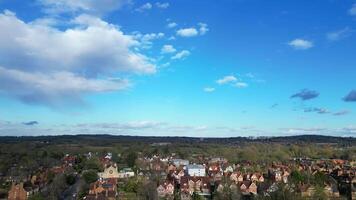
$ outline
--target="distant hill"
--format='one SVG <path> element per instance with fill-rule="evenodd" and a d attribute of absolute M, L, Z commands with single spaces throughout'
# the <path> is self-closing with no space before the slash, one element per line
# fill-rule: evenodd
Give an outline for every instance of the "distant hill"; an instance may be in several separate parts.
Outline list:
<path fill-rule="evenodd" d="M 159 143 L 207 143 L 230 144 L 240 144 L 253 142 L 272 143 L 284 143 L 289 144 L 298 143 L 320 143 L 335 144 L 356 145 L 356 137 L 340 137 L 317 135 L 303 135 L 293 136 L 271 137 L 259 137 L 255 138 L 251 137 L 241 137 L 219 138 L 207 138 L 185 137 L 162 137 L 144 136 L 100 135 L 60 135 L 58 136 L 23 136 L 19 137 L 11 136 L 6 136 L 0 137 L 0 143 L 22 142 L 29 141 L 59 143 L 91 143 L 104 145 L 105 143 L 109 144 L 126 142 Z"/>

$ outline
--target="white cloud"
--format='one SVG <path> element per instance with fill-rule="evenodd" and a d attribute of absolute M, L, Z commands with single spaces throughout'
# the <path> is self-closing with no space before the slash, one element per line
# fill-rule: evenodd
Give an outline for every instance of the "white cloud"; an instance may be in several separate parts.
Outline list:
<path fill-rule="evenodd" d="M 140 41 L 141 45 L 139 46 L 144 49 L 148 49 L 152 47 L 153 43 L 153 40 L 155 40 L 163 38 L 165 35 L 166 34 L 159 32 L 161 33 L 154 33 L 142 34 L 138 32 L 135 32 L 134 34 L 134 38 Z"/>
<path fill-rule="evenodd" d="M 172 36 L 167 39 L 169 40 L 173 40 L 177 39 L 173 36 Z"/>
<path fill-rule="evenodd" d="M 356 16 L 356 4 L 355 2 L 349 10 L 349 14 L 354 16 L 355 14 Z"/>
<path fill-rule="evenodd" d="M 193 28 L 189 28 L 179 29 L 176 33 L 177 35 L 183 37 L 193 37 L 198 35 L 198 31 L 195 28 L 191 27 Z"/>
<path fill-rule="evenodd" d="M 227 76 L 226 76 L 222 78 L 217 80 L 216 82 L 221 85 L 229 83 L 236 82 L 238 80 L 235 76 L 231 75 Z"/>
<path fill-rule="evenodd" d="M 162 68 L 167 67 L 170 65 L 170 62 L 167 62 L 160 65 L 160 67 L 164 67 Z"/>
<path fill-rule="evenodd" d="M 187 50 L 183 50 L 179 52 L 175 55 L 170 58 L 174 60 L 180 59 L 183 59 L 190 55 L 190 52 Z"/>
<path fill-rule="evenodd" d="M 129 86 L 128 80 L 116 79 L 91 79 L 79 76 L 72 73 L 63 71 L 64 72 L 42 73 L 38 72 L 34 73 L 0 67 L 0 91 L 6 92 L 9 96 L 17 98 L 26 103 L 50 103 L 52 106 L 60 104 L 64 101 L 75 101 L 80 99 L 80 95 L 93 93 L 115 91 L 124 89 Z"/>
<path fill-rule="evenodd" d="M 305 50 L 310 48 L 313 47 L 313 43 L 310 41 L 302 39 L 295 39 L 291 41 L 287 44 L 289 45 L 295 49 L 300 50 Z"/>
<path fill-rule="evenodd" d="M 143 12 L 143 11 L 152 9 L 152 4 L 148 2 L 142 5 L 138 8 L 137 7 L 136 11 Z"/>
<path fill-rule="evenodd" d="M 173 28 L 177 26 L 178 24 L 174 22 L 171 22 L 167 24 L 168 29 L 169 28 Z"/>
<path fill-rule="evenodd" d="M 150 74 L 156 72 L 156 65 L 151 63 L 150 58 L 131 49 L 141 46 L 141 42 L 136 40 L 133 36 L 124 34 L 117 26 L 108 23 L 96 17 L 86 15 L 82 15 L 72 20 L 74 27 L 63 30 L 45 24 L 27 23 L 19 19 L 13 13 L 5 12 L 0 15 L 0 60 L 2 71 L 0 80 L 2 84 L 1 91 L 10 95 L 19 97 L 22 101 L 26 100 L 20 90 L 32 96 L 39 95 L 34 99 L 41 103 L 45 103 L 39 99 L 53 99 L 48 97 L 48 93 L 35 88 L 38 86 L 51 88 L 58 97 L 69 93 L 79 97 L 82 93 L 91 92 L 99 92 L 114 89 L 120 89 L 125 88 L 123 83 L 111 80 L 108 78 L 121 72 L 143 74 Z M 75 89 L 68 87 L 57 87 L 41 82 L 35 82 L 36 76 L 39 80 L 48 81 L 53 80 L 53 84 L 60 84 L 62 79 L 74 82 L 87 89 Z M 18 87 L 17 90 L 2 86 L 19 82 L 11 87 Z M 28 86 L 18 78 L 23 78 L 23 81 L 28 81 Z M 35 83 L 34 87 L 29 87 L 30 83 Z M 14 74 L 19 76 L 17 79 Z M 64 92 L 66 89 L 68 93 Z"/>
<path fill-rule="evenodd" d="M 176 52 L 176 49 L 171 45 L 164 45 L 161 50 L 161 53 L 172 53 Z"/>
<path fill-rule="evenodd" d="M 353 31 L 348 27 L 347 27 L 343 28 L 343 29 L 328 33 L 327 35 L 327 39 L 331 41 L 336 41 L 347 37 L 351 35 Z"/>
<path fill-rule="evenodd" d="M 207 87 L 203 89 L 204 91 L 210 93 L 215 91 L 215 88 L 211 87 Z"/>
<path fill-rule="evenodd" d="M 155 5 L 159 8 L 164 9 L 168 8 L 170 4 L 167 2 L 163 3 L 158 2 L 157 1 Z"/>
<path fill-rule="evenodd" d="M 244 88 L 248 87 L 248 84 L 244 82 L 238 82 L 234 84 L 235 87 L 240 88 Z"/>
<path fill-rule="evenodd" d="M 199 23 L 198 26 L 199 24 L 199 29 L 200 35 L 205 35 L 209 30 L 207 26 L 207 24 L 203 23 Z"/>
<path fill-rule="evenodd" d="M 119 9 L 126 4 L 130 3 L 132 1 L 128 0 L 36 0 L 41 4 L 45 6 L 44 10 L 46 13 L 57 14 L 61 13 L 80 12 L 88 12 L 94 14 L 101 14 L 106 12 L 110 12 Z"/>

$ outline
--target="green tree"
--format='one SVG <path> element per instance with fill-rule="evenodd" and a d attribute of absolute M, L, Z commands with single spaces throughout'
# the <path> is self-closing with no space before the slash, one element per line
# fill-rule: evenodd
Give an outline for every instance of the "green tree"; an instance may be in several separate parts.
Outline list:
<path fill-rule="evenodd" d="M 68 174 L 67 176 L 66 174 L 66 183 L 69 185 L 73 185 L 76 181 L 76 177 L 72 174 Z"/>
<path fill-rule="evenodd" d="M 45 200 L 45 198 L 41 195 L 43 194 L 38 193 L 34 195 L 33 195 L 28 198 L 28 200 Z"/>
<path fill-rule="evenodd" d="M 126 158 L 126 162 L 129 167 L 134 167 L 135 165 L 136 160 L 137 158 L 137 154 L 134 152 L 130 152 L 127 156 Z"/>
<path fill-rule="evenodd" d="M 96 182 L 94 181 L 98 180 L 98 176 L 96 171 L 92 170 L 88 170 L 90 171 L 85 171 L 82 176 L 83 176 L 84 179 L 86 183 L 90 184 L 91 183 Z"/>

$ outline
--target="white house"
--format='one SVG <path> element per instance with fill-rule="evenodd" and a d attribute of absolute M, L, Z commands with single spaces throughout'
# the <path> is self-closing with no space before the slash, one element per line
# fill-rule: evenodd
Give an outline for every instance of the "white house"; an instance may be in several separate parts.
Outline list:
<path fill-rule="evenodd" d="M 131 168 L 122 168 L 124 169 L 120 170 L 119 174 L 119 178 L 126 178 L 135 176 L 135 174 L 132 170 Z"/>
<path fill-rule="evenodd" d="M 187 171 L 189 176 L 206 176 L 206 170 L 204 166 L 202 165 L 198 165 L 194 164 L 192 165 L 187 165 Z"/>
<path fill-rule="evenodd" d="M 189 165 L 189 160 L 179 159 L 172 159 L 171 161 L 176 167 Z"/>

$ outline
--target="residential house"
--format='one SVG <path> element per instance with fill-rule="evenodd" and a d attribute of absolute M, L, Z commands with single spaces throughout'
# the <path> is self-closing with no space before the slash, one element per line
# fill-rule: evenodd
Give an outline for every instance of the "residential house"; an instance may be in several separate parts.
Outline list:
<path fill-rule="evenodd" d="M 340 196 L 337 186 L 338 185 L 328 184 L 324 187 L 324 191 L 326 195 L 330 198 L 336 198 L 340 197 Z"/>
<path fill-rule="evenodd" d="M 252 173 L 254 174 L 250 175 L 250 180 L 254 182 L 264 182 L 264 178 L 262 174 L 258 173 Z"/>
<path fill-rule="evenodd" d="M 196 176 L 201 177 L 206 176 L 206 171 L 205 166 L 201 165 L 198 165 L 195 164 L 191 165 L 187 165 L 187 169 L 189 177 L 190 176 Z"/>
<path fill-rule="evenodd" d="M 28 194 L 26 190 L 25 191 L 23 183 L 17 184 L 16 185 L 13 181 L 11 188 L 8 193 L 8 200 L 27 200 Z"/>
<path fill-rule="evenodd" d="M 127 178 L 135 176 L 135 174 L 131 168 L 123 168 L 118 174 L 119 178 Z"/>
<path fill-rule="evenodd" d="M 256 195 L 257 193 L 257 187 L 256 183 L 255 183 L 251 181 L 244 181 L 242 182 L 241 182 L 239 186 L 240 186 L 241 193 L 245 195 L 252 194 Z"/>
<path fill-rule="evenodd" d="M 63 159 L 63 164 L 66 166 L 71 167 L 75 165 L 76 161 L 76 157 L 74 156 L 68 155 L 70 154 L 66 154 L 66 155 Z"/>
<path fill-rule="evenodd" d="M 230 180 L 234 181 L 237 185 L 238 182 L 242 182 L 243 180 L 243 174 L 240 172 L 233 172 L 230 176 Z"/>
<path fill-rule="evenodd" d="M 179 159 L 172 159 L 171 161 L 176 167 L 185 166 L 189 165 L 189 160 Z"/>
<path fill-rule="evenodd" d="M 99 180 L 91 184 L 90 187 L 89 192 L 85 199 L 88 200 L 94 200 L 100 199 L 111 200 L 115 200 L 118 194 L 117 191 L 117 179 L 109 178 L 109 179 L 102 180 L 104 179 L 99 179 Z"/>
<path fill-rule="evenodd" d="M 311 185 L 307 184 L 303 185 L 301 185 L 300 188 L 300 190 L 302 197 L 312 197 L 314 195 L 315 191 L 315 187 Z"/>
<path fill-rule="evenodd" d="M 181 189 L 181 193 L 185 193 L 187 192 L 191 195 L 195 192 L 198 194 L 203 196 L 210 195 L 210 181 L 208 177 L 199 177 L 185 176 L 181 178 L 180 189 Z"/>
<path fill-rule="evenodd" d="M 172 197 L 174 194 L 174 183 L 169 181 L 165 181 L 165 182 L 161 184 L 157 187 L 157 191 L 158 197 L 164 198 L 168 197 Z"/>

